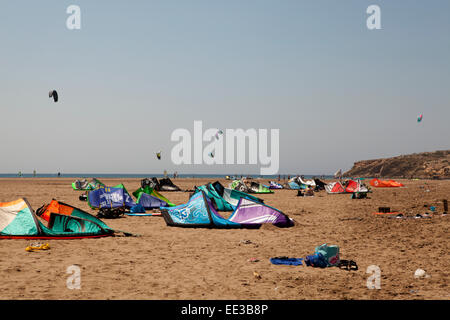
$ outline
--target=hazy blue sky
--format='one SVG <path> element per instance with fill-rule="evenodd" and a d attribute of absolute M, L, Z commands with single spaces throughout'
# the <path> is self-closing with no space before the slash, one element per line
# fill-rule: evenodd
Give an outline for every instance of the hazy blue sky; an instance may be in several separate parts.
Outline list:
<path fill-rule="evenodd" d="M 199 166 L 174 166 L 170 160 L 170 151 L 176 143 L 170 141 L 171 132 L 179 127 L 193 130 L 193 120 L 202 120 L 205 128 L 280 128 L 280 173 L 321 174 L 334 173 L 338 168 L 349 169 L 354 161 L 410 153 L 450 148 L 450 1 L 385 1 L 249 0 L 117 1 L 45 0 L 39 1 L 1 1 L 0 6 L 0 151 L 0 173 L 24 172 L 109 173 L 161 173 L 164 169 L 181 173 L 259 173 L 259 165 Z M 71 3 L 81 7 L 81 30 L 66 29 L 67 8 Z M 382 30 L 367 30 L 367 7 L 372 4 L 380 5 Z M 61 97 L 57 104 L 47 98 L 50 89 L 56 89 Z M 153 154 L 161 148 L 164 158 L 159 162 Z M 419 125 L 416 120 L 421 112 L 425 116 Z"/>

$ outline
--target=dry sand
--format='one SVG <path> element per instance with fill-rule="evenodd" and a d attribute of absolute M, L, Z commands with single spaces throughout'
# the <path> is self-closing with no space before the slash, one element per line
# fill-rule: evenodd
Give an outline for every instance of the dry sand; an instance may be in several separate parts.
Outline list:
<path fill-rule="evenodd" d="M 142 234 L 142 237 L 112 237 L 97 239 L 69 240 L 50 240 L 50 251 L 25 252 L 30 240 L 0 240 L 0 299 L 415 299 L 449 299 L 449 233 L 450 217 L 435 216 L 430 219 L 393 219 L 372 215 L 382 205 L 403 212 L 424 213 L 424 204 L 435 205 L 442 214 L 442 199 L 449 199 L 450 181 L 416 181 L 403 181 L 407 187 L 399 189 L 375 189 L 368 199 L 351 200 L 349 195 L 327 195 L 324 190 L 313 197 L 296 197 L 296 190 L 277 190 L 274 194 L 262 195 L 267 204 L 277 207 L 296 221 L 296 227 L 284 229 L 264 225 L 260 230 L 231 230 L 169 228 L 162 217 L 127 217 L 104 221 L 113 228 Z M 81 192 L 73 191 L 70 183 L 75 179 L 61 178 L 39 178 L 0 179 L 0 203 L 26 197 L 35 210 L 54 198 L 95 214 L 86 203 L 78 199 Z M 303 257 L 314 252 L 314 248 L 323 243 L 340 245 L 341 259 L 351 259 L 357 262 L 359 270 L 350 272 L 334 267 L 324 269 L 300 266 L 286 266 L 272 265 L 268 259 L 277 256 Z M 67 268 L 75 264 L 81 266 L 81 290 L 67 289 Z M 369 265 L 377 265 L 381 270 L 381 289 L 369 290 L 365 284 L 369 275 L 366 271 Z M 100 179 L 108 185 L 124 183 L 130 193 L 139 187 L 140 179 Z M 175 179 L 175 183 L 184 190 L 210 181 L 203 179 Z M 186 202 L 189 196 L 188 192 L 163 192 L 176 205 Z M 414 271 L 423 268 L 431 277 L 423 279 L 414 279 Z M 254 277 L 254 270 L 261 275 L 261 280 Z M 258 258 L 260 262 L 249 262 L 249 258 Z M 248 245 L 241 240 L 251 240 Z"/>

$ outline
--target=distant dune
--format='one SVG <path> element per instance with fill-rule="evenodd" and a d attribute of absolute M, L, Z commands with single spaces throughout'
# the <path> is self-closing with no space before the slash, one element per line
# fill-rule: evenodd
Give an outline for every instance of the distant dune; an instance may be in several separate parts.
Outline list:
<path fill-rule="evenodd" d="M 344 176 L 373 177 L 409 178 L 450 178 L 450 150 L 444 150 L 432 152 L 418 153 L 407 155 L 403 155 L 395 157 L 361 161 L 355 162 L 352 169 L 344 173 Z"/>

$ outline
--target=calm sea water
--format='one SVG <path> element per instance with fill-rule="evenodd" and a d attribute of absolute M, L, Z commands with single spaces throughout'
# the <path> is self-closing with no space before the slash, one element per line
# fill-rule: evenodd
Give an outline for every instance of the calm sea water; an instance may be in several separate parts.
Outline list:
<path fill-rule="evenodd" d="M 72 173 L 62 174 L 61 175 L 62 178 L 126 178 L 145 178 L 154 177 L 161 178 L 165 176 L 162 174 L 94 174 Z M 227 174 L 178 174 L 178 178 L 224 178 Z M 21 177 L 28 178 L 34 177 L 41 178 L 55 178 L 59 176 L 54 173 L 37 173 L 35 177 L 32 173 L 23 173 Z M 269 179 L 278 179 L 278 175 L 269 175 L 265 176 L 253 175 L 241 175 L 246 177 Z M 304 175 L 305 179 L 310 179 L 314 177 L 328 179 L 334 178 L 330 175 Z M 20 178 L 18 174 L 0 174 L 0 178 Z M 295 174 L 280 174 L 282 179 L 289 176 L 292 177 L 297 175 Z M 239 178 L 242 176 L 240 175 L 236 176 L 234 175 L 229 175 L 227 176 Z M 172 178 L 174 174 L 168 174 L 168 177 Z"/>

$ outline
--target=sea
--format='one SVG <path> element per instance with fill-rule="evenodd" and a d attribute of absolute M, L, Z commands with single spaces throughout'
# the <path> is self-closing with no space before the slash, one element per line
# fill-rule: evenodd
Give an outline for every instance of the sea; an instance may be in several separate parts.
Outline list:
<path fill-rule="evenodd" d="M 151 178 L 149 177 L 163 178 L 165 174 L 126 174 L 116 173 L 118 174 L 100 173 L 95 174 L 89 173 L 61 173 L 60 178 L 124 178 L 122 179 L 130 178 Z M 268 179 L 278 179 L 279 175 L 282 179 L 284 178 L 297 176 L 298 174 L 264 175 L 254 175 L 218 174 L 177 174 L 177 178 L 191 178 L 198 179 L 202 178 L 209 179 L 207 178 L 215 179 L 228 177 L 239 179 L 242 177 L 252 178 L 257 179 L 257 178 Z M 0 178 L 58 178 L 58 173 L 36 173 L 35 175 L 32 173 L 23 173 L 20 177 L 18 173 L 13 174 L 11 173 L 0 173 Z M 303 175 L 305 179 L 319 178 L 326 179 L 332 179 L 333 175 L 322 175 L 319 174 L 315 175 Z M 173 174 L 168 173 L 166 177 L 173 178 Z"/>

